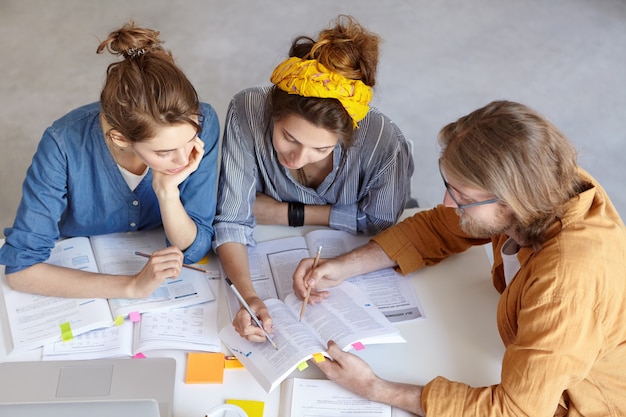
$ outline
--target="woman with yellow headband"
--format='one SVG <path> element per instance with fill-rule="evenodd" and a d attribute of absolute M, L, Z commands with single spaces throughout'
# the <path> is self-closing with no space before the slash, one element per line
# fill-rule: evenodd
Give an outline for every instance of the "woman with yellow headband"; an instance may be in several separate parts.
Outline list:
<path fill-rule="evenodd" d="M 348 16 L 339 16 L 332 28 L 321 31 L 317 41 L 303 35 L 293 41 L 288 59 L 277 66 L 270 79 L 274 86 L 247 89 L 234 96 L 228 109 L 222 147 L 222 161 L 218 192 L 214 245 L 226 273 L 268 331 L 272 329 L 271 316 L 251 284 L 246 245 L 254 245 L 253 229 L 256 224 L 309 225 L 323 225 L 357 234 L 375 234 L 395 223 L 404 209 L 413 171 L 413 162 L 409 146 L 398 127 L 388 118 L 370 105 L 377 67 L 379 38 Z M 241 335 L 253 341 L 265 341 L 264 332 L 252 324 L 250 315 L 242 308 L 232 323 Z"/>

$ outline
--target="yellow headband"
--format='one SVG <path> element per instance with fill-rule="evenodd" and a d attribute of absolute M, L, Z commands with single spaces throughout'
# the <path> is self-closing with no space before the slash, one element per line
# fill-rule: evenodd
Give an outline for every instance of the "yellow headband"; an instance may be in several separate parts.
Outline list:
<path fill-rule="evenodd" d="M 338 73 L 329 71 L 326 67 L 316 60 L 305 60 L 295 57 L 291 57 L 277 66 L 270 77 L 271 82 L 284 91 L 290 94 L 297 94 L 305 97 L 334 98 L 340 101 L 354 122 L 354 128 L 358 127 L 357 123 L 365 117 L 369 110 L 369 103 L 373 97 L 372 89 L 361 81 L 348 79 Z"/>

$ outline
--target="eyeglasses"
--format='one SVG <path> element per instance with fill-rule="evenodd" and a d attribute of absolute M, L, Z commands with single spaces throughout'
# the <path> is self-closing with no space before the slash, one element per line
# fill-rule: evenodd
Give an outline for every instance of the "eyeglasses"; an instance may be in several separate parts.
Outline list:
<path fill-rule="evenodd" d="M 441 163 L 439 163 L 439 169 L 443 182 L 448 194 L 456 205 L 458 209 L 462 210 L 470 207 L 482 205 L 492 204 L 498 202 L 499 200 L 498 198 L 494 198 L 482 201 L 478 201 L 470 203 L 465 204 L 461 204 L 455 195 L 462 194 L 449 184 L 444 175 L 441 167 Z"/>

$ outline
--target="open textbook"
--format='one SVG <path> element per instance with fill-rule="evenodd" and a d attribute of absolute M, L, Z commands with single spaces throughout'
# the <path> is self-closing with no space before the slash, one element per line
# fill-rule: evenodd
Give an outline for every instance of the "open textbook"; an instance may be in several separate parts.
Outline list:
<path fill-rule="evenodd" d="M 414 415 L 408 412 L 388 405 L 365 399 L 349 391 L 332 381 L 324 379 L 310 379 L 292 378 L 284 381 L 281 387 L 281 400 L 279 417 L 307 417 L 311 416 L 322 417 L 348 416 L 371 417 L 409 417 Z"/>
<path fill-rule="evenodd" d="M 341 230 L 322 229 L 309 232 L 304 236 L 290 237 L 260 242 L 255 246 L 248 248 L 248 253 L 251 277 L 254 288 L 261 299 L 277 298 L 282 300 L 293 291 L 293 273 L 302 258 L 315 256 L 319 246 L 322 246 L 321 258 L 332 258 L 345 253 L 368 242 L 369 237 L 361 235 L 356 236 Z M 415 289 L 410 280 L 398 273 L 392 267 L 350 278 L 348 281 L 357 285 L 368 297 L 373 304 L 392 322 L 400 322 L 424 317 Z M 226 291 L 231 318 L 233 318 L 240 306 L 232 291 Z"/>
<path fill-rule="evenodd" d="M 258 343 L 250 342 L 239 335 L 230 323 L 219 332 L 222 341 L 267 392 L 271 392 L 301 364 L 318 354 L 328 356 L 325 351 L 329 340 L 335 341 L 343 350 L 360 349 L 366 344 L 387 343 L 401 343 L 405 341 L 396 328 L 369 300 L 365 294 L 355 285 L 347 281 L 331 289 L 331 296 L 322 303 L 307 306 L 303 319 L 299 322 L 299 312 L 303 302 L 292 293 L 286 296 L 284 302 L 277 299 L 266 299 L 265 303 L 273 319 L 274 331 L 272 337 L 278 348 L 274 349 L 269 342 Z"/>
<path fill-rule="evenodd" d="M 201 272 L 184 268 L 178 277 L 167 280 L 148 297 L 143 299 L 102 299 L 96 298 L 86 299 L 54 297 L 19 292 L 12 289 L 7 285 L 2 273 L 1 281 L 7 316 L 10 327 L 13 350 L 27 350 L 62 340 L 67 341 L 78 335 L 88 331 L 113 325 L 116 319 L 125 318 L 130 314 L 159 311 L 211 301 L 215 299 L 206 276 Z M 47 263 L 71 268 L 117 275 L 138 273 L 146 263 L 146 259 L 135 255 L 135 251 L 150 253 L 166 246 L 165 237 L 162 228 L 148 231 L 111 234 L 98 236 L 69 238 L 57 242 Z"/>
<path fill-rule="evenodd" d="M 133 356 L 152 350 L 163 349 L 180 349 L 188 351 L 204 351 L 217 352 L 221 350 L 221 344 L 218 333 L 217 310 L 217 302 L 207 302 L 191 306 L 172 309 L 167 311 L 155 312 L 145 312 L 136 320 L 126 320 L 119 325 L 93 330 L 75 337 L 71 341 L 48 344 L 43 346 L 43 360 L 70 360 Z"/>

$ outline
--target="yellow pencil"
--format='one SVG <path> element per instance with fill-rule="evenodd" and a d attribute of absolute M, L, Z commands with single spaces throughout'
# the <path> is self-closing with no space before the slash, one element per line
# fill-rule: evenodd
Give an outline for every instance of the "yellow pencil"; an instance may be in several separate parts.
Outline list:
<path fill-rule="evenodd" d="M 311 291 L 311 287 L 310 286 L 307 288 L 307 292 L 305 297 L 303 301 L 302 307 L 301 307 L 299 320 L 301 321 L 303 317 L 305 310 L 306 306 L 308 302 Z M 321 254 L 322 247 L 321 244 L 318 248 L 318 250 L 312 266 L 311 271 L 312 272 L 314 271 L 319 261 Z"/>

